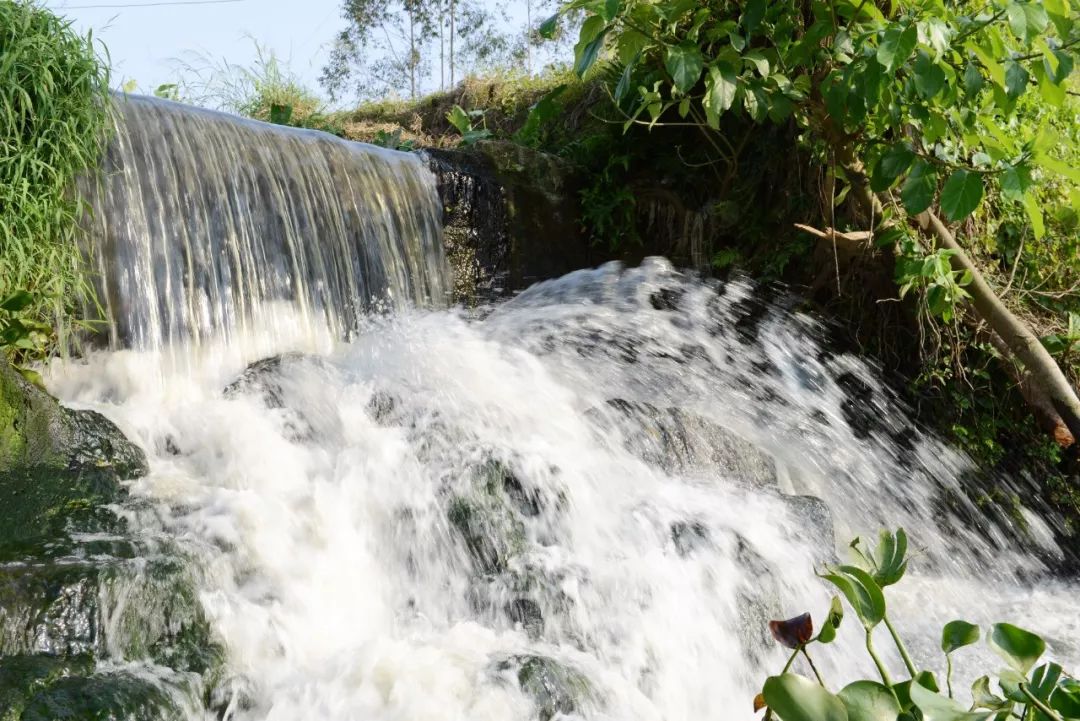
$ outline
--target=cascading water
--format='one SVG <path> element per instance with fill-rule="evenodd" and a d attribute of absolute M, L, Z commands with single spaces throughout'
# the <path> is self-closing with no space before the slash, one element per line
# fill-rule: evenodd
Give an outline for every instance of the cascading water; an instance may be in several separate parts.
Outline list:
<path fill-rule="evenodd" d="M 441 213 L 434 185 L 423 163 L 413 156 L 346 141 L 315 131 L 282 132 L 281 128 L 165 101 L 135 96 L 117 97 L 117 132 L 105 158 L 106 181 L 92 190 L 94 213 L 90 221 L 94 261 L 113 346 L 157 347 L 180 340 L 194 342 L 272 323 L 277 300 L 298 308 L 307 323 L 327 323 L 338 336 L 347 333 L 372 306 L 443 305 L 449 295 L 439 234 Z"/>
<path fill-rule="evenodd" d="M 937 632 L 947 620 L 1021 620 L 1046 635 L 1059 661 L 1080 663 L 1074 586 L 1042 578 L 1037 592 L 1016 578 L 1039 576 L 1040 564 L 1001 536 L 976 534 L 941 502 L 947 496 L 964 511 L 958 478 L 968 465 L 963 456 L 913 429 L 903 410 L 859 359 L 823 350 L 815 321 L 757 299 L 748 283 L 701 283 L 653 260 L 632 271 L 612 265 L 545 283 L 483 313 L 406 307 L 386 316 L 356 316 L 349 339 L 341 340 L 342 317 L 310 313 L 312 296 L 325 308 L 335 296 L 256 294 L 215 318 L 246 317 L 225 332 L 196 314 L 165 320 L 177 287 L 135 274 L 120 309 L 135 309 L 131 337 L 173 339 L 172 345 L 97 352 L 51 369 L 48 384 L 62 399 L 105 412 L 149 452 L 152 473 L 135 485 L 134 524 L 150 537 L 169 537 L 199 562 L 199 597 L 227 658 L 200 718 L 296 720 L 514 720 L 568 718 L 686 721 L 753 718 L 751 699 L 784 656 L 765 636 L 765 621 L 811 610 L 821 619 L 829 597 L 813 566 L 836 553 L 832 538 L 902 524 L 923 551 L 911 576 L 891 593 L 892 612 L 919 657 L 938 667 Z M 141 252 L 181 264 L 208 236 L 190 234 L 167 251 L 159 230 L 142 224 L 105 280 L 112 289 L 126 268 L 152 267 Z M 831 683 L 869 672 L 857 651 L 862 637 L 850 623 L 819 664 Z M 414 242 L 426 264 L 396 288 L 428 287 L 427 299 L 445 285 L 434 226 Z M 430 202 L 423 173 L 402 156 L 378 154 L 392 196 L 402 175 L 422 189 L 410 203 Z M 310 279 L 253 259 L 236 277 L 278 289 Z M 205 194 L 191 207 L 171 196 L 177 216 L 204 232 L 233 226 L 204 224 Z M 218 252 L 255 243 L 255 236 L 227 230 Z M 219 169 L 223 192 L 241 171 L 220 158 L 204 160 Z M 198 127 L 174 118 L 185 147 Z M 276 148 L 309 141 L 301 136 L 274 135 Z M 379 246 L 378 263 L 392 264 L 394 243 Z M 399 217 L 430 212 L 398 204 Z M 1049 535 L 1032 514 L 1032 536 Z M 368 208 L 391 202 L 369 196 Z"/>

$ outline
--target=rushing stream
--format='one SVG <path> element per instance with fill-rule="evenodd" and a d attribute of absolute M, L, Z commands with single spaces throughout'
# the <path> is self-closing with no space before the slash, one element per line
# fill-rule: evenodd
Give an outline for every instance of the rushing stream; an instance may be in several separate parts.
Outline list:
<path fill-rule="evenodd" d="M 471 312 L 396 304 L 396 313 L 372 315 L 317 313 L 276 286 L 240 307 L 226 292 L 203 295 L 207 321 L 180 338 L 181 323 L 137 324 L 136 341 L 51 369 L 47 384 L 66 402 L 103 411 L 149 453 L 152 473 L 134 484 L 134 526 L 147 537 L 171 539 L 197 562 L 200 600 L 227 658 L 205 718 L 341 721 L 508 721 L 559 718 L 684 721 L 751 719 L 753 695 L 786 658 L 766 634 L 765 621 L 811 611 L 820 623 L 831 593 L 814 574 L 851 536 L 903 525 L 920 551 L 908 579 L 890 590 L 890 608 L 915 655 L 939 669 L 938 633 L 949 619 L 1021 621 L 1046 635 L 1059 661 L 1079 665 L 1077 588 L 1041 577 L 1042 564 L 992 525 L 975 534 L 968 520 L 980 512 L 959 499 L 965 457 L 918 431 L 865 363 L 819 345 L 822 327 L 804 315 L 760 299 L 751 284 L 711 284 L 680 275 L 661 260 L 634 269 L 607 266 L 543 283 L 500 305 Z M 862 636 L 850 620 L 818 663 L 832 684 L 873 671 L 858 651 Z M 446 287 L 438 254 L 394 255 L 433 242 L 410 237 L 384 246 L 386 268 L 424 257 L 427 288 Z M 147 319 L 170 302 L 152 282 L 129 284 L 122 307 L 143 308 Z M 1044 558 L 1054 554 L 1048 528 L 1029 512 L 1030 533 Z M 413 198 L 421 217 L 430 217 L 431 192 Z M 412 172 L 400 156 L 380 155 L 377 162 Z"/>

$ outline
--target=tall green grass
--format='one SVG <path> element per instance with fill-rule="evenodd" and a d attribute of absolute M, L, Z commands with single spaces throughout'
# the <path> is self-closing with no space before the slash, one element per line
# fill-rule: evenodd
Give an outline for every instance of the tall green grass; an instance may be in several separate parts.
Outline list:
<path fill-rule="evenodd" d="M 0 346 L 23 361 L 53 352 L 88 294 L 92 294 L 77 240 L 80 221 L 86 208 L 74 181 L 81 173 L 97 168 L 109 123 L 108 65 L 96 51 L 92 37 L 78 34 L 69 23 L 29 0 L 0 0 L 0 311 Z"/>

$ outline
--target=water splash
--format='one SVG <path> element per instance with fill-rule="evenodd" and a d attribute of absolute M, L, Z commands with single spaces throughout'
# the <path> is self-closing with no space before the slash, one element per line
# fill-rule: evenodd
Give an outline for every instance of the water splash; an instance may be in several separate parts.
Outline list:
<path fill-rule="evenodd" d="M 91 191 L 93 214 L 90 224 L 93 259 L 111 347 L 157 348 L 176 342 L 199 342 L 274 325 L 274 301 L 285 301 L 299 309 L 306 324 L 326 324 L 335 335 L 346 335 L 375 304 L 395 309 L 410 304 L 439 307 L 448 300 L 449 284 L 441 243 L 441 211 L 433 178 L 419 158 L 310 131 L 289 129 L 151 98 L 117 96 L 117 132 L 107 151 L 104 180 Z"/>
<path fill-rule="evenodd" d="M 912 426 L 905 411 L 857 358 L 823 350 L 815 321 L 762 301 L 748 284 L 709 285 L 679 275 L 662 262 L 631 270 L 610 266 L 546 283 L 476 317 L 453 311 L 412 311 L 368 320 L 348 344 L 330 334 L 255 332 L 192 348 L 184 363 L 156 351 L 101 352 L 80 365 L 57 366 L 48 383 L 63 398 L 101 409 L 151 452 L 153 472 L 134 489 L 160 511 L 141 522 L 164 530 L 205 564 L 201 600 L 228 652 L 228 682 L 220 685 L 218 710 L 230 719 L 514 720 L 567 718 L 693 721 L 704 718 L 752 719 L 751 699 L 784 656 L 764 635 L 765 620 L 827 609 L 829 592 L 812 569 L 832 553 L 829 519 L 807 492 L 826 500 L 842 541 L 848 534 L 903 524 L 923 549 L 910 578 L 895 589 L 891 608 L 917 657 L 938 668 L 937 632 L 950 619 L 1022 621 L 1046 635 L 1058 660 L 1077 666 L 1075 587 L 1043 580 L 1035 593 L 1014 572 L 1039 565 L 1002 535 L 989 541 L 939 504 L 940 494 L 956 491 L 967 460 Z M 851 623 L 819 664 L 831 684 L 872 672 L 858 652 L 861 636 Z M 241 373 L 252 360 L 288 352 L 272 361 Z"/>

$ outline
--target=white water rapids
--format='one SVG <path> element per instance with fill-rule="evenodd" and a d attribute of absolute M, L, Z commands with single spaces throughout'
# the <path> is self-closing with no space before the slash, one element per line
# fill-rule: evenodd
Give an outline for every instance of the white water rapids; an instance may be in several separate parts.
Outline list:
<path fill-rule="evenodd" d="M 50 370 L 48 387 L 69 404 L 101 410 L 149 453 L 152 473 L 132 487 L 153 509 L 136 517 L 143 532 L 173 537 L 205 567 L 200 599 L 228 655 L 218 713 L 243 721 L 513 721 L 552 717 L 657 721 L 754 719 L 751 703 L 765 677 L 780 670 L 786 653 L 767 637 L 765 621 L 811 611 L 820 624 L 832 595 L 813 569 L 836 553 L 817 504 L 794 496 L 817 495 L 832 511 L 839 548 L 853 535 L 904 525 L 919 550 L 908 578 L 889 590 L 890 612 L 918 658 L 942 670 L 937 634 L 947 620 L 1012 621 L 1046 634 L 1057 661 L 1079 666 L 1077 588 L 1040 578 L 1036 590 L 1015 579 L 1039 577 L 1040 564 L 993 529 L 987 542 L 943 508 L 967 463 L 961 455 L 917 431 L 863 362 L 819 347 L 820 326 L 805 317 L 758 302 L 746 283 L 715 286 L 681 277 L 660 261 L 629 271 L 610 266 L 543 284 L 486 313 L 414 310 L 366 320 L 348 344 L 283 305 L 262 317 L 273 320 L 229 339 L 148 350 L 104 351 Z M 833 687 L 874 670 L 860 649 L 862 633 L 850 612 L 837 643 L 816 653 L 821 672 Z M 262 376 L 223 393 L 249 363 L 293 351 Z M 958 653 L 958 665 L 978 676 L 989 655 L 972 648 Z M 1037 517 L 1029 513 L 1035 543 L 1050 536 Z"/>

